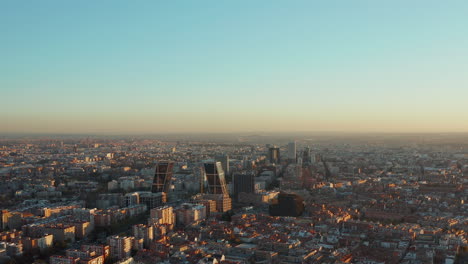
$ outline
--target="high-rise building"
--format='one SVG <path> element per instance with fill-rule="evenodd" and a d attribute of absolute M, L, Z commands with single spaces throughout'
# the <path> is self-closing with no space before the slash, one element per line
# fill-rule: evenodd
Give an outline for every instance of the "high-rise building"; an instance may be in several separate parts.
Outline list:
<path fill-rule="evenodd" d="M 149 245 L 154 238 L 153 226 L 152 225 L 136 224 L 138 225 L 133 225 L 132 229 L 133 235 L 136 239 L 143 239 L 144 243 L 143 241 L 145 247 L 149 247 Z"/>
<path fill-rule="evenodd" d="M 274 146 L 268 148 L 268 161 L 273 164 L 279 164 L 280 160 L 280 149 L 278 147 Z"/>
<path fill-rule="evenodd" d="M 247 169 L 249 166 L 249 162 L 251 163 L 251 161 L 249 161 L 248 157 L 249 156 L 244 155 L 242 161 L 242 167 L 243 169 Z"/>
<path fill-rule="evenodd" d="M 112 236 L 107 238 L 107 244 L 109 245 L 110 249 L 110 255 L 113 260 L 121 260 L 129 258 L 131 255 L 131 251 L 132 247 L 133 237 L 128 237 Z"/>
<path fill-rule="evenodd" d="M 299 164 L 289 164 L 284 171 L 282 180 L 280 183 L 280 189 L 302 189 L 303 178 L 302 177 L 302 173 L 303 167 Z"/>
<path fill-rule="evenodd" d="M 139 200 L 140 204 L 146 204 L 147 208 L 150 209 L 163 205 L 167 200 L 167 196 L 165 192 L 152 193 L 150 192 L 139 192 Z"/>
<path fill-rule="evenodd" d="M 302 166 L 303 162 L 303 161 L 302 157 L 298 157 L 297 160 L 297 164 Z"/>
<path fill-rule="evenodd" d="M 1 216 L 1 220 L 0 224 L 1 224 L 0 228 L 4 231 L 6 228 L 13 229 L 17 229 L 21 228 L 22 224 L 22 213 L 16 212 L 10 212 L 7 210 L 3 210 L 0 212 Z"/>
<path fill-rule="evenodd" d="M 226 185 L 224 173 L 221 162 L 217 161 L 211 162 L 205 162 L 203 167 L 205 172 L 203 174 L 206 179 L 208 187 L 206 188 L 205 192 L 206 193 L 197 198 L 204 200 L 212 200 L 216 202 L 216 210 L 219 212 L 225 212 L 231 209 L 232 205 L 232 202 Z"/>
<path fill-rule="evenodd" d="M 307 164 L 311 162 L 311 156 L 310 149 L 309 147 L 305 147 L 302 153 L 302 160 L 304 164 Z"/>
<path fill-rule="evenodd" d="M 238 174 L 234 174 L 233 178 L 234 190 L 234 199 L 238 200 L 238 195 L 243 192 L 246 193 L 254 193 L 255 189 L 255 178 L 253 173 L 236 173 Z"/>
<path fill-rule="evenodd" d="M 137 192 L 133 192 L 135 193 L 129 193 L 125 194 L 124 199 L 124 206 L 127 207 L 141 203 L 140 202 L 139 193 Z"/>
<path fill-rule="evenodd" d="M 176 221 L 179 226 L 184 226 L 199 222 L 205 219 L 206 217 L 206 207 L 203 205 L 199 204 L 183 203 L 182 205 L 175 210 L 176 216 Z"/>
<path fill-rule="evenodd" d="M 229 156 L 226 154 L 222 154 L 224 155 L 218 155 L 215 157 L 215 161 L 217 161 L 221 162 L 223 170 L 224 170 L 225 174 L 225 175 L 229 175 Z"/>
<path fill-rule="evenodd" d="M 208 162 L 204 163 L 204 168 L 208 184 L 208 188 L 207 193 L 214 194 L 218 194 L 229 195 L 226 185 L 225 178 L 224 170 L 223 170 L 221 162 L 213 161 L 215 162 Z"/>
<path fill-rule="evenodd" d="M 302 197 L 296 194 L 284 193 L 280 193 L 278 196 L 278 203 L 270 205 L 269 209 L 270 215 L 275 216 L 295 216 L 293 217 L 301 216 L 304 210 L 304 201 Z"/>
<path fill-rule="evenodd" d="M 169 206 L 162 206 L 164 207 L 159 207 L 151 209 L 150 214 L 150 220 L 148 221 L 159 224 L 163 224 L 174 225 L 175 223 L 175 214 L 173 210 L 173 207 Z"/>
<path fill-rule="evenodd" d="M 157 163 L 156 168 L 155 174 L 151 191 L 154 193 L 162 192 L 167 193 L 169 192 L 173 173 L 174 162 L 170 162 L 162 161 Z"/>
<path fill-rule="evenodd" d="M 208 194 L 205 194 L 198 197 L 195 197 L 194 200 L 195 201 L 200 204 L 204 205 L 206 209 L 206 215 L 209 216 L 212 214 L 217 212 L 219 206 L 218 205 L 219 202 L 215 201 L 217 200 L 210 200 Z"/>
<path fill-rule="evenodd" d="M 290 142 L 287 147 L 288 155 L 287 153 L 288 160 L 292 161 L 296 161 L 296 142 Z"/>

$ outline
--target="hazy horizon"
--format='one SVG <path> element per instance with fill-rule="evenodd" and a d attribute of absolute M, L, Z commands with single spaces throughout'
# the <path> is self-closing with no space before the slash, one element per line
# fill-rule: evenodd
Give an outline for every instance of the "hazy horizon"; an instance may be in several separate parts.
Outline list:
<path fill-rule="evenodd" d="M 278 1 L 190 1 L 176 2 L 140 1 L 131 3 L 126 1 L 72 2 L 46 0 L 33 2 L 5 1 L 0 4 L 0 29 L 4 38 L 0 46 L 0 85 L 2 102 L 0 106 L 0 133 L 78 134 L 231 133 L 288 132 L 387 133 L 468 133 L 468 108 L 465 103 L 468 96 L 468 48 L 468 36 L 464 33 L 468 25 L 468 2 L 410 1 Z"/>
<path fill-rule="evenodd" d="M 128 133 L 109 132 L 95 133 L 53 133 L 31 132 L 0 132 L 0 136 L 17 135 L 34 135 L 55 136 L 53 135 L 62 136 L 60 135 L 67 136 L 141 136 L 164 135 L 208 135 L 212 134 L 219 135 L 232 135 L 251 136 L 274 135 L 319 135 L 323 136 L 336 135 L 397 135 L 395 136 L 403 135 L 438 135 L 442 136 L 463 135 L 468 135 L 468 132 L 360 132 L 338 131 L 248 131 L 212 132 L 208 131 L 202 132 L 158 132 L 150 133 L 152 132 Z"/>

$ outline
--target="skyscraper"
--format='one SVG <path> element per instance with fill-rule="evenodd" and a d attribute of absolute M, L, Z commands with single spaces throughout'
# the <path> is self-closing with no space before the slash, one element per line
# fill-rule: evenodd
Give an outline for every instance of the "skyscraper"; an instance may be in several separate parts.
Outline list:
<path fill-rule="evenodd" d="M 224 170 L 225 174 L 225 175 L 229 175 L 229 156 L 226 154 L 222 154 L 224 155 L 218 155 L 215 157 L 215 161 L 217 161 L 221 162 L 223 170 Z"/>
<path fill-rule="evenodd" d="M 292 161 L 296 161 L 296 143 L 295 141 L 293 142 L 288 143 L 287 149 L 288 151 L 288 155 L 287 153 L 288 160 Z"/>
<path fill-rule="evenodd" d="M 311 158 L 310 149 L 309 147 L 305 147 L 302 153 L 302 159 L 303 163 L 307 164 L 311 162 Z"/>
<path fill-rule="evenodd" d="M 155 174 L 151 191 L 154 193 L 165 192 L 163 193 L 168 193 L 170 189 L 171 181 L 173 173 L 174 162 L 170 162 L 162 161 L 157 163 L 156 168 Z"/>
<path fill-rule="evenodd" d="M 248 174 L 237 173 L 239 174 L 234 174 L 233 178 L 234 188 L 234 199 L 238 199 L 238 194 L 242 192 L 247 193 L 254 193 L 255 189 L 254 174 L 250 173 Z"/>
<path fill-rule="evenodd" d="M 278 147 L 274 146 L 268 148 L 268 154 L 267 154 L 269 162 L 273 164 L 279 164 L 280 160 L 280 151 Z"/>
<path fill-rule="evenodd" d="M 221 162 L 217 161 L 212 161 L 210 162 L 206 162 L 203 166 L 208 186 L 206 189 L 206 193 L 201 195 L 196 199 L 201 200 L 208 200 L 215 201 L 216 205 L 216 211 L 221 212 L 226 212 L 232 208 L 232 202 L 226 185 L 224 173 Z"/>
<path fill-rule="evenodd" d="M 222 166 L 221 162 L 217 161 L 213 161 L 215 162 L 208 162 L 204 163 L 204 169 L 206 174 L 206 178 L 208 183 L 208 188 L 207 192 L 211 194 L 218 194 L 229 195 L 226 185 L 224 172 Z"/>

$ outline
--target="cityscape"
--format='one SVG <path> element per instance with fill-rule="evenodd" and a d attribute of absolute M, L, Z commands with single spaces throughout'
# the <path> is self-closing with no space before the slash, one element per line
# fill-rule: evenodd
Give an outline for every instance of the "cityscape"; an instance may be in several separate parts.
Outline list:
<path fill-rule="evenodd" d="M 320 137 L 287 141 L 277 139 L 278 144 L 259 144 L 254 141 L 275 140 L 275 136 L 241 136 L 236 140 L 226 139 L 225 143 L 191 140 L 160 140 L 142 137 L 104 138 L 100 137 L 22 138 L 1 139 L 0 144 L 2 225 L 0 252 L 19 263 L 178 263 L 459 263 L 466 260 L 468 216 L 467 205 L 468 143 L 458 144 L 460 138 L 449 135 L 440 139 L 424 135 L 395 140 L 395 136 L 378 136 L 364 144 L 350 137 L 347 144 L 338 138 Z"/>
<path fill-rule="evenodd" d="M 468 264 L 468 33 L 468 1 L 399 0 L 384 1 L 366 0 L 243 0 L 169 1 L 157 0 L 41 1 L 0 0 L 0 264 L 453 264 Z"/>

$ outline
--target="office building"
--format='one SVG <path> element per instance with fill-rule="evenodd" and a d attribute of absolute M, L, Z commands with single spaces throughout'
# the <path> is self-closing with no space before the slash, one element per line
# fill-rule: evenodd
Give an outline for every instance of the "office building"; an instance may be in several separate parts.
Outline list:
<path fill-rule="evenodd" d="M 208 162 L 204 163 L 204 168 L 206 177 L 208 184 L 207 193 L 214 194 L 218 194 L 229 195 L 226 184 L 224 170 L 223 170 L 221 162 L 214 161 L 216 162 Z"/>
<path fill-rule="evenodd" d="M 225 154 L 221 155 L 219 155 L 215 157 L 215 161 L 217 161 L 221 162 L 222 167 L 225 174 L 225 175 L 229 175 L 230 171 L 229 165 L 230 159 L 229 161 L 229 156 Z"/>
<path fill-rule="evenodd" d="M 296 161 L 296 142 L 289 142 L 287 146 L 287 156 L 289 161 Z"/>
<path fill-rule="evenodd" d="M 243 192 L 246 193 L 254 193 L 255 189 L 255 178 L 253 173 L 237 173 L 239 174 L 234 174 L 233 178 L 234 190 L 234 199 L 238 200 L 238 195 Z"/>
<path fill-rule="evenodd" d="M 165 192 L 151 193 L 153 192 L 139 192 L 139 198 L 140 204 L 145 204 L 149 210 L 150 209 L 160 206 L 165 203 L 167 202 L 167 196 Z"/>
<path fill-rule="evenodd" d="M 168 162 L 162 161 L 157 163 L 152 187 L 151 191 L 154 193 L 158 193 L 162 192 L 167 193 L 170 191 L 171 182 L 173 173 L 174 162 Z"/>
<path fill-rule="evenodd" d="M 280 162 L 280 149 L 278 147 L 274 146 L 268 148 L 268 152 L 267 156 L 268 160 L 271 164 L 279 164 Z"/>
<path fill-rule="evenodd" d="M 302 153 L 302 162 L 305 164 L 307 164 L 311 162 L 311 152 L 309 147 L 305 147 Z"/>
<path fill-rule="evenodd" d="M 212 162 L 208 162 L 204 163 L 204 174 L 206 178 L 208 185 L 206 193 L 201 195 L 196 199 L 207 200 L 211 200 L 216 202 L 216 211 L 221 212 L 226 212 L 232 208 L 232 202 L 228 192 L 225 180 L 224 173 L 221 162 L 217 161 Z"/>
<path fill-rule="evenodd" d="M 133 193 L 128 193 L 124 195 L 124 206 L 127 207 L 134 205 L 136 205 L 140 203 L 139 193 L 135 192 Z"/>

